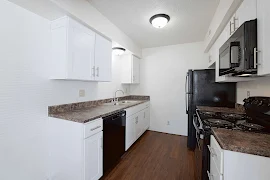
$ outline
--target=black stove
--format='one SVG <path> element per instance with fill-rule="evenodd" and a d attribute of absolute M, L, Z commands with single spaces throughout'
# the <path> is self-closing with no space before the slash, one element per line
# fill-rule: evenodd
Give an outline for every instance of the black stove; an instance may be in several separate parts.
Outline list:
<path fill-rule="evenodd" d="M 201 128 L 202 127 L 204 131 L 211 130 L 212 127 L 219 128 L 224 128 L 228 129 L 244 131 L 255 132 L 261 132 L 265 134 L 266 130 L 263 126 L 253 123 L 251 123 L 251 118 L 244 114 L 223 113 L 219 112 L 218 112 L 198 111 L 198 119 L 202 124 Z"/>
<path fill-rule="evenodd" d="M 228 129 L 248 132 L 261 133 L 270 133 L 270 97 L 251 97 L 243 101 L 245 102 L 244 106 L 246 114 L 238 114 L 226 112 L 201 111 L 197 110 L 195 115 L 193 117 L 193 124 L 196 132 L 196 136 L 197 144 L 195 150 L 195 157 L 203 157 L 201 158 L 195 158 L 197 169 L 201 169 L 201 180 L 210 180 L 207 173 L 210 169 L 210 153 L 208 147 L 210 144 L 210 138 L 212 134 L 211 128 L 224 128 Z"/>

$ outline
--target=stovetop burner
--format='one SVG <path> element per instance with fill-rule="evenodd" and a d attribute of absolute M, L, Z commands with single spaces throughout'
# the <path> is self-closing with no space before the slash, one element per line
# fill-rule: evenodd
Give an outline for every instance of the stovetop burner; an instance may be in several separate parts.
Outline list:
<path fill-rule="evenodd" d="M 227 128 L 230 129 L 234 127 L 234 124 L 228 121 L 221 119 L 206 119 L 208 120 L 204 120 L 205 124 L 211 127 Z"/>
<path fill-rule="evenodd" d="M 239 128 L 241 129 L 239 130 L 249 131 L 256 132 L 263 131 L 265 128 L 263 126 L 256 124 L 245 122 L 243 123 L 242 123 L 235 125 Z"/>
<path fill-rule="evenodd" d="M 201 110 L 200 115 L 202 115 L 206 117 L 212 117 L 216 116 L 217 113 L 215 112 L 206 111 L 202 111 Z"/>
<path fill-rule="evenodd" d="M 238 120 L 242 120 L 246 119 L 246 116 L 242 114 L 232 114 L 222 113 L 221 116 L 221 118 L 229 121 L 233 121 L 234 122 Z"/>

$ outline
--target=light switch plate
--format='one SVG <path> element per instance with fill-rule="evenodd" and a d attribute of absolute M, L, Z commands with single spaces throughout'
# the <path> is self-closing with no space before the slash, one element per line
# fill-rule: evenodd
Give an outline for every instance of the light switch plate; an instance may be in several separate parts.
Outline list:
<path fill-rule="evenodd" d="M 85 90 L 79 90 L 79 97 L 85 97 Z"/>

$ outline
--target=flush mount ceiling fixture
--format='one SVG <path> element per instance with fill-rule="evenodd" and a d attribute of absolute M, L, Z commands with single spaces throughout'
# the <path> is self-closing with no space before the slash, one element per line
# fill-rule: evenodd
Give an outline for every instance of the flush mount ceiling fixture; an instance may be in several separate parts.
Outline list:
<path fill-rule="evenodd" d="M 113 47 L 112 50 L 113 50 L 113 54 L 118 56 L 122 55 L 125 51 L 125 49 L 120 47 Z"/>
<path fill-rule="evenodd" d="M 161 28 L 165 27 L 170 20 L 170 16 L 169 16 L 166 14 L 157 14 L 153 16 L 152 16 L 149 21 L 150 21 L 151 24 L 156 28 Z"/>

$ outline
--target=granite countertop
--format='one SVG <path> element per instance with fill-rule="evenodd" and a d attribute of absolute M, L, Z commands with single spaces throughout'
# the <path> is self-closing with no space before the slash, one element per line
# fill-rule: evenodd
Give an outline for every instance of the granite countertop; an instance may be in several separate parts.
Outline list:
<path fill-rule="evenodd" d="M 222 149 L 226 150 L 233 151 L 250 154 L 262 156 L 266 157 L 270 157 L 270 134 L 264 134 L 258 133 L 246 132 L 235 130 L 231 130 L 223 128 L 212 128 L 212 130 L 213 134 L 219 143 Z"/>
<path fill-rule="evenodd" d="M 245 110 L 241 107 L 240 106 L 236 106 L 236 108 L 219 107 L 215 107 L 201 106 L 197 106 L 197 109 L 200 111 L 204 111 L 217 112 L 226 113 L 241 114 L 245 114 Z"/>
<path fill-rule="evenodd" d="M 142 98 L 143 96 L 137 97 L 139 98 L 134 98 L 134 96 L 132 97 L 127 97 L 123 99 L 118 100 L 120 101 L 123 100 L 127 101 L 131 101 L 129 103 L 117 105 L 113 105 L 109 103 L 108 104 L 109 99 L 103 100 L 85 102 L 81 103 L 77 103 L 61 105 L 53 106 L 49 107 L 49 117 L 52 117 L 71 121 L 81 123 L 86 123 L 92 120 L 94 120 L 98 118 L 107 116 L 118 112 L 127 108 L 135 106 L 149 101 L 151 97 L 147 96 L 144 96 L 146 98 Z"/>

